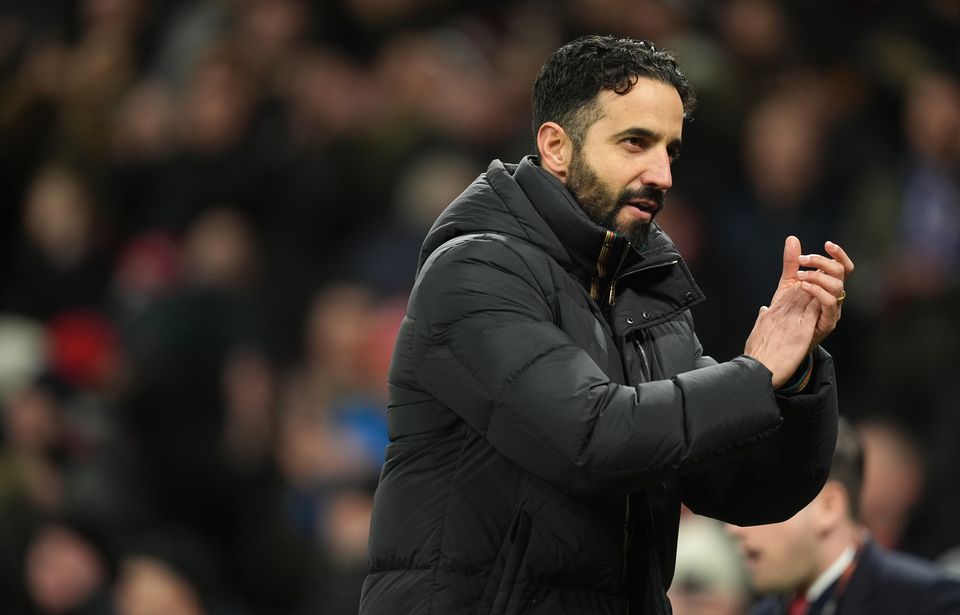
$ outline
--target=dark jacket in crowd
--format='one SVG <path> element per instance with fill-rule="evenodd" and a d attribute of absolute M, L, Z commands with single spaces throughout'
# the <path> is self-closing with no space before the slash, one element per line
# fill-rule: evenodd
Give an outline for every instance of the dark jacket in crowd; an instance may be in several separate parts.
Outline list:
<path fill-rule="evenodd" d="M 806 615 L 960 615 L 960 580 L 949 577 L 929 562 L 909 555 L 888 551 L 871 541 L 867 541 L 845 586 L 835 583 L 810 605 Z M 786 615 L 790 599 L 780 596 L 768 596 L 756 604 L 750 611 L 750 615 Z"/>
<path fill-rule="evenodd" d="M 530 157 L 515 166 L 495 161 L 439 218 L 424 243 L 416 284 L 399 335 L 390 374 L 389 430 L 391 440 L 376 497 L 370 539 L 370 569 L 361 598 L 362 615 L 623 614 L 669 613 L 665 589 L 673 576 L 680 502 L 697 512 L 741 525 L 785 520 L 809 502 L 826 480 L 836 436 L 836 397 L 832 360 L 817 348 L 812 383 L 799 395 L 784 398 L 772 389 L 770 371 L 746 355 L 721 364 L 703 355 L 688 308 L 704 298 L 670 239 L 656 227 L 641 252 L 589 220 L 562 184 Z"/>

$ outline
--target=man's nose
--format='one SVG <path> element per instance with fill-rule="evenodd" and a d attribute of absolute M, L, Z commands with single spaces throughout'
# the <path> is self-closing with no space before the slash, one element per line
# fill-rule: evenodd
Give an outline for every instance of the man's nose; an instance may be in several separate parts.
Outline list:
<path fill-rule="evenodd" d="M 672 175 L 670 158 L 666 151 L 653 153 L 649 161 L 649 164 L 641 176 L 641 180 L 645 185 L 654 186 L 665 192 L 672 186 Z"/>

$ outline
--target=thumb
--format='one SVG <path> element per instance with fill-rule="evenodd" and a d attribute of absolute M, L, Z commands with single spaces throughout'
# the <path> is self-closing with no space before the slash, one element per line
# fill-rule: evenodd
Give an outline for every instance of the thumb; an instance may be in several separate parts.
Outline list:
<path fill-rule="evenodd" d="M 791 235 L 786 238 L 784 246 L 783 259 L 783 268 L 780 280 L 795 279 L 799 268 L 799 258 L 801 254 L 801 245 L 799 239 L 795 236 Z"/>

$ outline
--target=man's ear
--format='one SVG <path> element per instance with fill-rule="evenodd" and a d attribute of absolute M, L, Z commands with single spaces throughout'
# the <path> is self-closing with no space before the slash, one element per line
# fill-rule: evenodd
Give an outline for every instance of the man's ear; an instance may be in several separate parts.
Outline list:
<path fill-rule="evenodd" d="M 848 521 L 850 517 L 850 510 L 849 497 L 847 491 L 839 482 L 828 480 L 821 492 L 814 501 L 816 505 L 816 523 L 818 531 L 825 533 L 830 532 L 843 523 Z"/>
<path fill-rule="evenodd" d="M 541 166 L 566 184 L 573 151 L 573 143 L 566 131 L 558 124 L 554 122 L 546 122 L 540 126 L 537 135 L 537 145 L 541 161 Z"/>

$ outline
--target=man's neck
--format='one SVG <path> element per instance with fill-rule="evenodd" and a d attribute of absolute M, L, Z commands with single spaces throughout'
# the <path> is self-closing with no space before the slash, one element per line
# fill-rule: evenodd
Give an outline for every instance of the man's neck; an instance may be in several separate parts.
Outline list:
<path fill-rule="evenodd" d="M 840 553 L 819 575 L 813 582 L 805 592 L 807 601 L 812 604 L 830 587 L 841 577 L 856 557 L 857 545 L 851 542 Z"/>

